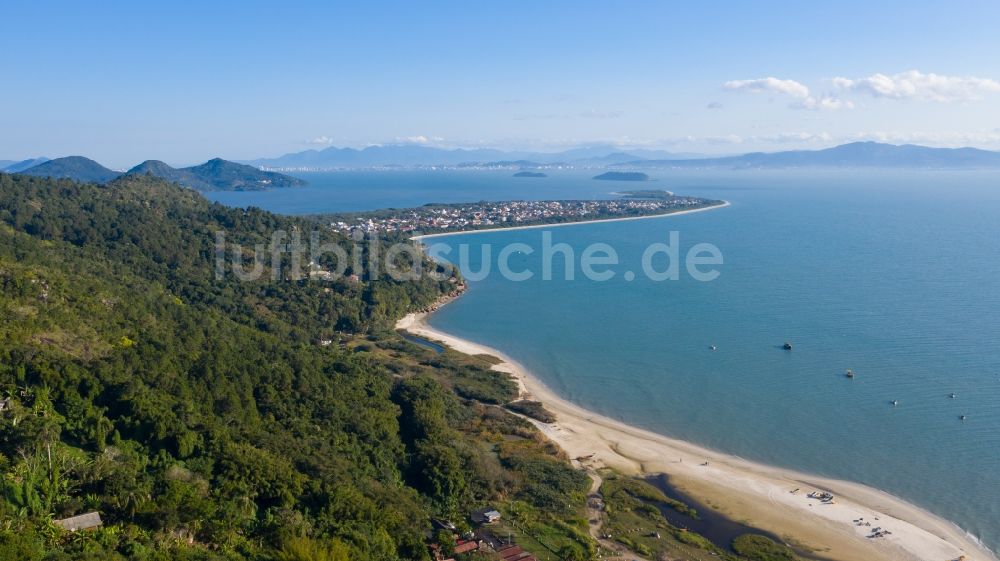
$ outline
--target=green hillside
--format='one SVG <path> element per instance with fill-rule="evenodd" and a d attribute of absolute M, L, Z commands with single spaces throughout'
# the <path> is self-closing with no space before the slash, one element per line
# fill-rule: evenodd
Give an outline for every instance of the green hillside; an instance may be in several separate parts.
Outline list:
<path fill-rule="evenodd" d="M 263 171 L 252 166 L 235 163 L 217 158 L 200 165 L 183 168 L 174 168 L 160 161 L 148 160 L 131 169 L 127 173 L 131 175 L 148 175 L 165 179 L 196 190 L 207 191 L 221 190 L 250 191 L 299 186 L 306 182 L 296 178 L 273 172 Z"/>
<path fill-rule="evenodd" d="M 101 186 L 24 176 L 0 176 L 0 395 L 9 398 L 0 414 L 0 559 L 185 559 L 368 560 L 427 559 L 432 515 L 462 521 L 469 507 L 493 504 L 504 510 L 514 507 L 552 546 L 584 551 L 591 546 L 581 515 L 588 482 L 531 425 L 491 405 L 514 398 L 514 382 L 489 370 L 489 362 L 447 352 L 439 355 L 406 342 L 390 330 L 394 319 L 452 290 L 452 282 L 400 281 L 349 269 L 358 279 L 237 281 L 233 275 L 215 278 L 215 230 L 246 247 L 268 242 L 272 230 L 312 232 L 313 223 L 254 210 L 231 209 L 205 201 L 199 194 L 152 178 L 128 177 Z M 98 511 L 105 524 L 96 531 L 70 534 L 52 525 L 52 519 Z M 323 242 L 347 245 L 347 240 L 324 232 Z"/>
<path fill-rule="evenodd" d="M 18 171 L 18 173 L 27 175 L 59 179 L 72 179 L 77 181 L 103 184 L 112 180 L 121 174 L 109 169 L 90 159 L 80 156 L 70 156 L 46 161 L 37 165 Z"/>

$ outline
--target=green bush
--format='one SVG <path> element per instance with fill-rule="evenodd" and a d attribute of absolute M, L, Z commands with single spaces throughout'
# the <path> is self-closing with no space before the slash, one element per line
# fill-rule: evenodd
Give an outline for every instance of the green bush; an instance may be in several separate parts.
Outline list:
<path fill-rule="evenodd" d="M 797 558 L 792 550 L 786 545 L 777 543 L 765 536 L 754 534 L 744 534 L 734 539 L 732 545 L 734 551 L 740 555 L 752 561 L 796 561 Z"/>

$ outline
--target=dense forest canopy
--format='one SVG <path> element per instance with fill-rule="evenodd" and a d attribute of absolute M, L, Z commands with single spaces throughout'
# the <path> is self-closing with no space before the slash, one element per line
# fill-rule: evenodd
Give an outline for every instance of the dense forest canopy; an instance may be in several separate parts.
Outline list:
<path fill-rule="evenodd" d="M 395 319 L 453 290 L 448 278 L 405 281 L 348 269 L 348 277 L 321 281 L 269 276 L 247 283 L 232 275 L 216 276 L 215 231 L 247 247 L 267 243 L 274 230 L 312 232 L 317 226 L 308 220 L 211 204 L 196 193 L 151 177 L 124 177 L 105 186 L 0 173 L 0 399 L 6 398 L 0 418 L 0 559 L 427 559 L 432 516 L 462 521 L 469 508 L 497 501 L 518 505 L 535 526 L 554 528 L 549 534 L 581 552 L 592 546 L 577 518 L 588 483 L 529 423 L 496 407 L 517 397 L 514 382 L 490 370 L 488 362 L 451 353 L 438 354 L 403 341 L 390 329 Z M 51 520 L 97 510 L 105 523 L 98 531 L 69 534 L 53 525 Z M 347 245 L 354 242 L 324 231 L 323 242 Z"/>
<path fill-rule="evenodd" d="M 395 319 L 455 293 L 461 282 L 455 271 L 427 262 L 421 254 L 402 254 L 398 265 L 425 273 L 405 281 L 374 265 L 388 239 L 347 239 L 314 219 L 278 216 L 258 209 L 233 209 L 208 202 L 198 193 L 150 176 L 126 176 L 103 185 L 0 173 L 0 559 L 26 561 L 98 560 L 425 561 L 434 551 L 448 556 L 475 509 L 499 508 L 504 519 L 489 531 L 513 535 L 540 561 L 580 561 L 607 555 L 590 532 L 587 493 L 592 481 L 524 417 L 552 422 L 551 415 L 537 402 L 519 401 L 516 382 L 493 369 L 494 358 L 419 347 L 394 332 Z M 789 558 L 790 550 L 756 536 L 741 542 L 741 554 L 667 523 L 658 508 L 690 509 L 632 481 L 605 472 L 606 528 L 635 553 L 731 560 Z M 283 247 L 290 238 L 307 238 L 328 251 L 303 257 L 322 275 L 296 275 L 292 250 L 264 256 L 260 275 L 242 276 L 227 259 L 274 245 L 277 231 Z M 71 532 L 60 525 L 80 514 L 103 523 L 94 530 Z M 460 561 L 496 559 L 496 553 L 459 554 Z M 645 537 L 633 535 L 636 528 L 652 528 Z"/>

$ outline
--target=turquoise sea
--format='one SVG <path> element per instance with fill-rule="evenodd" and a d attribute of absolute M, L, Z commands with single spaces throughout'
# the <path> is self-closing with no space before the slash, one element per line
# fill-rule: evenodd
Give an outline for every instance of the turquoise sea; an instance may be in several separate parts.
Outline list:
<path fill-rule="evenodd" d="M 905 498 L 959 524 L 996 551 L 1000 549 L 1000 174 L 973 172 L 797 171 L 771 172 L 667 171 L 651 173 L 657 182 L 640 185 L 731 201 L 729 208 L 677 217 L 550 228 L 553 243 L 567 243 L 578 254 L 595 241 L 610 244 L 621 257 L 614 278 L 605 282 L 565 279 L 512 281 L 494 273 L 472 284 L 467 294 L 432 317 L 434 327 L 501 349 L 529 368 L 558 393 L 586 407 L 633 424 L 758 461 L 871 485 Z M 436 172 L 307 174 L 311 186 L 295 191 L 213 194 L 213 198 L 232 205 L 255 205 L 279 212 L 304 213 L 490 199 L 590 198 L 635 185 L 593 181 L 585 171 L 552 172 L 546 179 L 513 179 L 508 172 Z M 683 273 L 678 281 L 625 280 L 625 270 L 639 272 L 642 253 L 651 242 L 667 242 L 672 229 L 679 233 L 682 251 L 702 241 L 716 245 L 725 257 L 718 280 L 699 283 Z M 523 242 L 539 251 L 512 257 L 513 268 L 540 271 L 542 229 L 451 236 L 433 241 L 470 246 L 470 270 L 479 270 L 482 245 L 489 244 L 495 254 L 507 243 Z M 787 340 L 795 346 L 791 352 L 779 348 Z"/>

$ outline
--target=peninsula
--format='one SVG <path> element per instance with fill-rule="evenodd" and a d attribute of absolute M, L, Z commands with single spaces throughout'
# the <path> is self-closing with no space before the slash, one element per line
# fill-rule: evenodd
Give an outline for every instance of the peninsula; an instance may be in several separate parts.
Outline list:
<path fill-rule="evenodd" d="M 722 205 L 723 201 L 669 194 L 660 191 L 660 196 L 645 198 L 626 196 L 617 199 L 597 200 L 500 201 L 459 204 L 431 204 L 411 209 L 387 209 L 378 211 L 320 216 L 321 220 L 334 230 L 346 233 L 357 230 L 369 233 L 381 232 L 386 233 L 440 233 L 471 230 L 506 228 L 643 217 L 660 215 Z"/>

